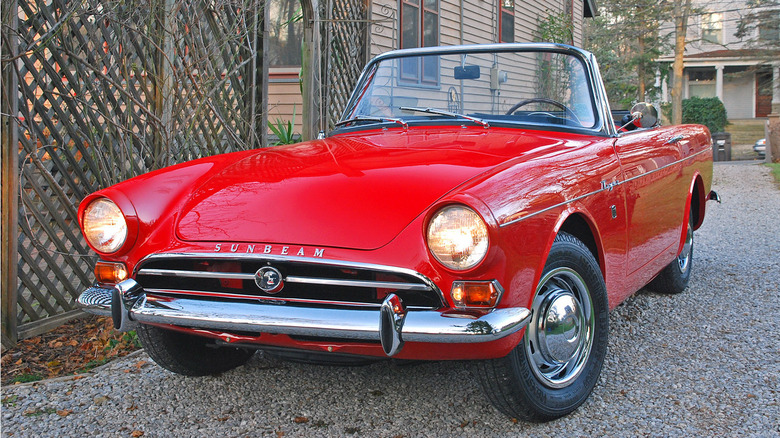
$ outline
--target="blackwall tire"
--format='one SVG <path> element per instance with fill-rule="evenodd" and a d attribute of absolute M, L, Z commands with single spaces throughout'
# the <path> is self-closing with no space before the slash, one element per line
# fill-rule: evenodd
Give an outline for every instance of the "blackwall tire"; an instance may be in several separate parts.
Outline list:
<path fill-rule="evenodd" d="M 141 324 L 136 331 L 144 348 L 151 358 L 160 366 L 175 373 L 188 376 L 204 376 L 222 373 L 245 364 L 253 355 L 255 351 L 238 348 L 224 347 L 217 347 L 209 339 L 147 325 Z"/>
<path fill-rule="evenodd" d="M 535 422 L 548 421 L 570 414 L 587 399 L 598 380 L 607 349 L 608 333 L 608 301 L 603 277 L 595 257 L 581 241 L 566 233 L 560 233 L 555 239 L 534 297 L 532 308 L 533 314 L 522 340 L 505 358 L 475 362 L 474 371 L 487 396 L 497 409 L 511 417 Z"/>
<path fill-rule="evenodd" d="M 678 294 L 682 292 L 686 289 L 690 279 L 693 265 L 694 243 L 694 231 L 692 227 L 693 218 L 690 217 L 688 223 L 685 243 L 680 254 L 655 277 L 647 286 L 652 291 L 665 294 Z"/>

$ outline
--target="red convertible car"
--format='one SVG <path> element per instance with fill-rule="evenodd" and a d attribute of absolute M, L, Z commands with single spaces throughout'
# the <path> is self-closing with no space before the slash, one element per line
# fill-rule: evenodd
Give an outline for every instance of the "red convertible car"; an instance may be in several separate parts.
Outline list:
<path fill-rule="evenodd" d="M 620 119 L 610 111 L 596 61 L 590 52 L 557 44 L 502 44 L 401 50 L 382 54 L 367 65 L 336 129 L 315 141 L 208 157 L 146 174 L 88 195 L 79 208 L 80 225 L 89 244 L 101 256 L 95 268 L 97 283 L 81 295 L 78 302 L 87 312 L 111 315 L 118 330 L 136 329 L 148 354 L 163 368 L 185 375 L 208 375 L 243 365 L 257 348 L 293 360 L 345 364 L 392 358 L 408 360 L 473 360 L 473 372 L 496 407 L 509 416 L 543 422 L 570 413 L 586 400 L 598 380 L 607 348 L 609 310 L 647 284 L 659 292 L 678 293 L 685 289 L 691 274 L 695 230 L 703 223 L 706 202 L 712 198 L 712 142 L 703 126 L 660 126 L 651 105 L 639 104 Z"/>

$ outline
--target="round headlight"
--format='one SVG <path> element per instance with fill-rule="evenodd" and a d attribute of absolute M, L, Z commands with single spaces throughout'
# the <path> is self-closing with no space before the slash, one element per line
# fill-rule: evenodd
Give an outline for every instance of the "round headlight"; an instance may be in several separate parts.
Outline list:
<path fill-rule="evenodd" d="M 100 252 L 107 253 L 112 253 L 117 251 L 121 247 L 128 235 L 128 228 L 124 216 L 118 206 L 113 202 L 106 198 L 98 198 L 90 203 L 84 210 L 83 225 L 83 229 L 85 237 L 94 248 Z"/>
<path fill-rule="evenodd" d="M 427 242 L 430 250 L 437 260 L 447 267 L 456 270 L 466 270 L 472 268 L 482 261 L 486 254 L 489 246 L 487 226 L 478 214 L 465 206 L 455 206 L 444 207 L 432 217 L 427 230 Z"/>

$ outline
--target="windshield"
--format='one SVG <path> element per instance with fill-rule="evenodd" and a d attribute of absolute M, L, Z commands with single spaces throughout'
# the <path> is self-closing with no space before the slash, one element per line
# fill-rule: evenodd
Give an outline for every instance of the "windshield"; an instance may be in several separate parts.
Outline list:
<path fill-rule="evenodd" d="M 380 121 L 390 121 L 406 123 L 425 122 L 462 118 L 463 123 L 471 122 L 480 124 L 513 123 L 565 126 L 576 128 L 595 128 L 598 122 L 586 67 L 580 58 L 567 53 L 552 51 L 476 52 L 417 55 L 385 58 L 372 65 L 353 97 L 339 125 L 356 125 Z"/>

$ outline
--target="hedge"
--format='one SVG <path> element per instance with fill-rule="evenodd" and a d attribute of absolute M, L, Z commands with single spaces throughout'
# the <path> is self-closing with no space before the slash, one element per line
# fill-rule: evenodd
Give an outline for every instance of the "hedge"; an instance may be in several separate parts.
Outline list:
<path fill-rule="evenodd" d="M 722 132 L 728 123 L 726 110 L 721 100 L 716 97 L 706 98 L 692 97 L 682 101 L 682 123 L 688 123 L 701 124 L 707 126 L 711 133 Z"/>

